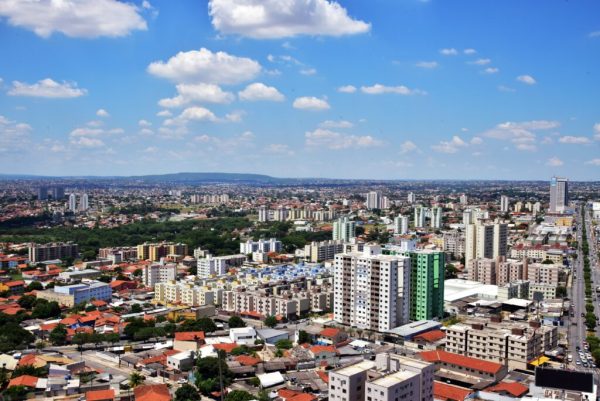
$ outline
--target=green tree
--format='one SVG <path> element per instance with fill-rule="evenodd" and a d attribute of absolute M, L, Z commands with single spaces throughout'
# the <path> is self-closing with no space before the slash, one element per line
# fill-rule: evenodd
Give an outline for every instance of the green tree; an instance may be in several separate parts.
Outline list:
<path fill-rule="evenodd" d="M 26 292 L 28 292 L 36 290 L 36 291 L 40 291 L 44 289 L 43 285 L 38 281 L 32 281 L 26 288 Z"/>
<path fill-rule="evenodd" d="M 181 386 L 175 393 L 175 401 L 199 401 L 200 397 L 199 392 L 191 385 L 186 383 Z"/>
<path fill-rule="evenodd" d="M 275 316 L 267 316 L 264 322 L 265 326 L 272 328 L 276 326 L 277 324 L 277 320 Z"/>
<path fill-rule="evenodd" d="M 58 324 L 50 333 L 49 335 L 49 339 L 52 344 L 55 345 L 61 346 L 66 344 L 67 336 L 67 331 L 66 326 L 62 324 Z"/>
<path fill-rule="evenodd" d="M 131 306 L 131 312 L 134 313 L 140 313 L 144 310 L 143 309 L 141 305 L 136 303 Z"/>
<path fill-rule="evenodd" d="M 28 331 L 24 329 L 18 324 L 14 322 L 7 322 L 3 323 L 0 323 L 0 352 L 4 353 L 18 349 L 23 349 L 34 341 L 35 337 Z"/>
<path fill-rule="evenodd" d="M 141 384 L 145 381 L 145 377 L 136 371 L 134 371 L 130 374 L 129 379 L 129 387 L 134 388 Z"/>
<path fill-rule="evenodd" d="M 205 395 L 219 390 L 219 364 L 220 366 L 220 370 L 222 375 L 223 385 L 226 386 L 230 383 L 233 376 L 226 363 L 223 357 L 219 356 L 220 357 L 207 357 L 198 359 L 196 366 L 197 366 L 196 375 L 196 387 Z"/>
<path fill-rule="evenodd" d="M 240 317 L 236 316 L 233 316 L 229 318 L 228 323 L 229 327 L 232 328 L 237 328 L 246 327 L 246 323 Z"/>
<path fill-rule="evenodd" d="M 281 339 L 276 342 L 276 344 L 275 344 L 278 349 L 289 349 L 293 347 L 293 344 L 291 340 L 287 339 Z"/>
<path fill-rule="evenodd" d="M 298 343 L 300 344 L 311 343 L 311 339 L 309 334 L 305 331 L 304 330 L 300 330 L 298 334 Z"/>
<path fill-rule="evenodd" d="M 213 332 L 217 330 L 217 327 L 213 320 L 207 317 L 206 317 L 195 320 L 185 320 L 181 325 L 177 327 L 176 331 L 180 332 L 185 331 L 196 331 Z"/>
<path fill-rule="evenodd" d="M 225 401 L 250 401 L 255 399 L 256 397 L 249 393 L 245 391 L 241 390 L 233 390 L 228 393 L 225 398 Z"/>
<path fill-rule="evenodd" d="M 23 295 L 17 302 L 22 308 L 30 310 L 35 304 L 37 299 L 34 295 Z"/>
<path fill-rule="evenodd" d="M 4 391 L 3 395 L 7 400 L 12 401 L 18 401 L 25 400 L 28 392 L 27 388 L 23 386 L 12 386 Z"/>

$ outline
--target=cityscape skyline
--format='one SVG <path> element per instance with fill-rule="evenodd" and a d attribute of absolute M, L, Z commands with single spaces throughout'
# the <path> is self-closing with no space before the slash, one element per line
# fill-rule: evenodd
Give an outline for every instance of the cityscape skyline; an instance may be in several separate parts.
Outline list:
<path fill-rule="evenodd" d="M 554 174 L 575 181 L 595 180 L 599 172 L 600 117 L 593 101 L 598 84 L 600 28 L 594 18 L 600 5 L 591 1 L 577 3 L 550 3 L 541 8 L 519 2 L 484 4 L 466 0 L 452 5 L 434 0 L 378 1 L 375 7 L 356 1 L 290 1 L 288 10 L 272 1 L 213 0 L 206 2 L 137 1 L 125 4 L 114 0 L 49 2 L 43 1 L 19 8 L 14 1 L 0 0 L 0 47 L 9 63 L 0 63 L 0 167 L 5 173 L 53 176 L 127 176 L 192 171 L 248 172 L 283 177 L 380 179 L 545 180 Z M 249 23 L 253 11 L 262 18 Z"/>

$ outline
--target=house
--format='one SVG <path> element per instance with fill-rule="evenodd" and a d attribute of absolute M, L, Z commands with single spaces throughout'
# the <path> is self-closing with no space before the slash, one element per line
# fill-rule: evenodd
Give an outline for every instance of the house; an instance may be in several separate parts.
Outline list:
<path fill-rule="evenodd" d="M 343 331 L 339 329 L 335 328 L 324 328 L 319 334 L 316 341 L 320 344 L 331 345 L 336 345 L 348 339 L 348 335 Z"/>
<path fill-rule="evenodd" d="M 97 390 L 87 391 L 85 394 L 85 400 L 88 401 L 113 401 L 115 398 L 115 393 L 114 389 L 109 389 L 105 390 Z"/>
<path fill-rule="evenodd" d="M 156 384 L 152 385 L 143 385 L 139 386 L 134 389 L 134 396 L 135 401 L 171 401 L 171 395 L 168 386 L 165 384 Z"/>
<path fill-rule="evenodd" d="M 522 397 L 529 392 L 529 387 L 526 386 L 520 383 L 514 382 L 501 382 L 494 386 L 488 388 L 484 391 L 497 393 L 504 396 L 509 396 L 517 398 Z"/>
<path fill-rule="evenodd" d="M 191 331 L 189 332 L 176 332 L 173 345 L 173 349 L 181 351 L 192 351 L 197 352 L 200 347 L 205 344 L 205 333 L 202 331 Z"/>
<path fill-rule="evenodd" d="M 339 358 L 338 357 L 338 353 L 337 349 L 333 346 L 316 345 L 309 348 L 309 353 L 314 359 L 316 364 L 318 365 L 325 361 L 329 365 L 333 365 L 337 363 Z"/>
<path fill-rule="evenodd" d="M 307 393 L 291 390 L 284 388 L 277 390 L 278 396 L 284 401 L 315 401 L 319 398 L 314 395 Z"/>
<path fill-rule="evenodd" d="M 21 294 L 24 292 L 25 286 L 25 282 L 22 280 L 17 280 L 15 281 L 9 281 L 4 283 L 0 283 L 0 292 L 4 292 L 7 291 L 11 294 Z"/>
<path fill-rule="evenodd" d="M 254 345 L 257 338 L 257 334 L 256 330 L 252 327 L 241 327 L 239 328 L 234 328 L 230 329 L 229 336 L 232 342 L 242 345 Z"/>
<path fill-rule="evenodd" d="M 27 375 L 24 375 L 11 379 L 8 385 L 8 388 L 16 386 L 21 386 L 35 389 L 37 385 L 38 381 L 39 378 L 34 376 Z"/>
<path fill-rule="evenodd" d="M 444 401 L 464 401 L 468 396 L 472 394 L 472 391 L 461 387 L 440 382 L 434 380 L 433 387 L 434 399 Z"/>
<path fill-rule="evenodd" d="M 194 365 L 194 358 L 193 351 L 188 350 L 172 355 L 167 356 L 167 367 L 174 369 L 181 371 L 187 371 L 192 369 Z"/>
<path fill-rule="evenodd" d="M 272 329 L 266 328 L 268 329 L 261 329 L 257 330 L 258 337 L 268 344 L 276 344 L 280 340 L 285 339 L 285 340 L 289 339 L 289 334 L 287 331 Z"/>
<path fill-rule="evenodd" d="M 424 351 L 419 354 L 422 360 L 436 364 L 436 376 L 441 369 L 451 372 L 455 374 L 462 374 L 476 377 L 480 379 L 489 380 L 496 382 L 501 380 L 507 375 L 507 366 L 498 363 L 465 356 L 444 351 L 438 350 L 433 351 Z"/>

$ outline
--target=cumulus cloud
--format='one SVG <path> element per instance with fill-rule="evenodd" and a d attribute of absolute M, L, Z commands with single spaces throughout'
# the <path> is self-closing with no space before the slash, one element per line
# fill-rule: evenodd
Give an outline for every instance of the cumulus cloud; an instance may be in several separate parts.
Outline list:
<path fill-rule="evenodd" d="M 486 74 L 494 74 L 499 72 L 499 68 L 493 67 L 489 67 L 485 69 L 482 72 Z"/>
<path fill-rule="evenodd" d="M 315 75 L 317 72 L 318 71 L 314 68 L 305 68 L 300 70 L 300 74 L 308 76 Z"/>
<path fill-rule="evenodd" d="M 243 101 L 273 101 L 280 102 L 285 100 L 285 96 L 281 93 L 274 87 L 266 85 L 262 83 L 252 83 L 244 89 L 238 93 L 238 97 Z"/>
<path fill-rule="evenodd" d="M 318 127 L 325 128 L 351 128 L 355 125 L 349 121 L 343 120 L 336 121 L 332 120 L 328 120 L 321 122 Z"/>
<path fill-rule="evenodd" d="M 418 89 L 410 89 L 407 87 L 402 85 L 400 86 L 387 86 L 380 84 L 376 84 L 371 86 L 362 86 L 361 91 L 366 94 L 376 95 L 390 93 L 394 94 L 407 95 L 423 95 L 427 93 L 423 91 Z"/>
<path fill-rule="evenodd" d="M 560 159 L 557 157 L 553 157 L 549 159 L 548 159 L 546 163 L 547 166 L 557 167 L 565 165 L 564 164 L 564 162 Z"/>
<path fill-rule="evenodd" d="M 59 83 L 49 78 L 46 78 L 33 84 L 29 84 L 18 81 L 12 81 L 12 88 L 7 92 L 11 96 L 23 96 L 32 97 L 55 98 L 74 98 L 83 96 L 87 93 L 87 89 L 78 88 L 76 83 L 63 82 Z"/>
<path fill-rule="evenodd" d="M 162 110 L 155 114 L 159 117 L 171 117 L 172 115 L 172 113 L 168 110 Z"/>
<path fill-rule="evenodd" d="M 293 105 L 294 108 L 303 110 L 316 111 L 327 110 L 331 108 L 329 104 L 326 100 L 313 97 L 299 97 L 294 100 Z"/>
<path fill-rule="evenodd" d="M 536 151 L 536 145 L 535 143 L 537 138 L 535 131 L 555 129 L 560 125 L 557 121 L 545 120 L 531 120 L 533 121 L 517 122 L 508 122 L 502 123 L 491 129 L 484 132 L 482 136 L 495 139 L 509 141 L 514 144 L 515 148 L 522 151 Z"/>
<path fill-rule="evenodd" d="M 594 130 L 594 139 L 599 140 L 600 140 L 600 123 L 596 123 L 593 128 Z"/>
<path fill-rule="evenodd" d="M 528 85 L 533 85 L 537 83 L 537 81 L 530 75 L 521 75 L 516 78 L 517 82 L 518 81 Z"/>
<path fill-rule="evenodd" d="M 217 52 L 213 52 L 205 48 L 195 51 L 180 52 L 165 62 L 161 61 L 157 61 L 150 64 L 147 69 L 150 74 L 177 82 L 182 83 L 236 84 L 253 79 L 261 72 L 261 67 L 259 63 L 249 58 L 233 56 L 227 53 L 221 51 Z"/>
<path fill-rule="evenodd" d="M 75 138 L 71 139 L 71 144 L 83 148 L 97 148 L 104 147 L 105 143 L 101 140 L 96 138 L 92 138 L 85 136 Z"/>
<path fill-rule="evenodd" d="M 563 136 L 559 138 L 559 142 L 561 143 L 570 144 L 587 144 L 591 143 L 591 142 L 590 138 L 583 136 Z"/>
<path fill-rule="evenodd" d="M 438 67 L 439 66 L 438 62 L 434 61 L 422 61 L 415 64 L 416 66 L 417 67 L 425 69 L 434 69 Z"/>
<path fill-rule="evenodd" d="M 27 124 L 9 120 L 0 114 L 0 153 L 26 148 L 30 142 L 30 135 L 32 128 Z"/>
<path fill-rule="evenodd" d="M 361 136 L 344 134 L 326 129 L 318 128 L 313 131 L 309 131 L 305 133 L 305 142 L 306 146 L 324 148 L 335 150 L 339 150 L 353 148 L 363 148 L 374 147 L 382 145 L 383 142 L 369 135 Z"/>
<path fill-rule="evenodd" d="M 224 34 L 234 34 L 259 39 L 271 39 L 297 36 L 301 35 L 318 36 L 339 36 L 366 33 L 370 30 L 371 24 L 349 17 L 347 10 L 335 1 L 320 0 L 209 0 L 209 13 L 213 25 L 216 30 Z"/>
<path fill-rule="evenodd" d="M 288 156 L 294 155 L 294 151 L 290 149 L 289 145 L 283 144 L 270 144 L 265 148 L 265 152 L 267 153 L 283 155 L 290 155 Z"/>
<path fill-rule="evenodd" d="M 474 49 L 472 48 L 468 48 L 464 50 L 463 53 L 467 55 L 472 55 L 477 53 L 478 52 Z"/>
<path fill-rule="evenodd" d="M 461 148 L 469 146 L 463 139 L 458 136 L 453 136 L 450 141 L 440 141 L 440 143 L 430 147 L 435 151 L 441 153 L 452 154 L 458 152 Z"/>
<path fill-rule="evenodd" d="M 120 128 L 106 129 L 102 128 L 88 127 L 80 127 L 71 131 L 69 135 L 72 137 L 97 137 L 104 136 L 119 135 L 124 133 L 124 129 Z"/>
<path fill-rule="evenodd" d="M 147 30 L 147 25 L 138 8 L 133 4 L 116 0 L 0 0 L 0 16 L 6 17 L 10 25 L 24 28 L 33 31 L 39 36 L 46 38 L 57 32 L 61 33 L 69 37 L 82 38 L 111 37 L 123 37 L 135 30 Z"/>
<path fill-rule="evenodd" d="M 191 121 L 206 122 L 215 122 L 218 120 L 216 116 L 213 112 L 206 108 L 197 106 L 187 108 L 180 113 L 177 117 L 170 119 L 165 120 L 163 123 L 165 126 L 184 125 Z"/>
<path fill-rule="evenodd" d="M 143 119 L 138 121 L 138 125 L 141 127 L 145 127 L 146 128 L 152 126 L 152 123 L 146 120 Z"/>
<path fill-rule="evenodd" d="M 223 90 L 216 84 L 198 83 L 196 84 L 180 84 L 176 85 L 176 88 L 178 95 L 172 98 L 161 99 L 158 103 L 161 107 L 168 108 L 175 108 L 183 106 L 193 102 L 206 103 L 213 103 L 224 104 L 231 103 L 235 97 L 232 93 Z"/>
<path fill-rule="evenodd" d="M 417 145 L 413 142 L 409 140 L 407 140 L 400 145 L 400 154 L 406 154 L 414 152 L 414 151 L 418 151 L 418 149 Z"/>
<path fill-rule="evenodd" d="M 487 65 L 491 63 L 491 59 L 487 58 L 481 58 L 474 61 L 469 62 L 469 64 L 480 65 L 480 66 Z"/>
<path fill-rule="evenodd" d="M 338 88 L 337 91 L 341 93 L 352 93 L 356 92 L 357 88 L 355 86 L 351 85 L 346 85 Z"/>
<path fill-rule="evenodd" d="M 105 118 L 110 116 L 110 114 L 104 109 L 98 109 L 96 113 L 97 116 Z"/>
<path fill-rule="evenodd" d="M 440 54 L 447 56 L 453 56 L 458 55 L 458 51 L 454 48 L 445 48 L 443 49 L 439 50 Z"/>
<path fill-rule="evenodd" d="M 597 158 L 590 160 L 585 163 L 589 165 L 600 166 L 600 158 Z"/>
<path fill-rule="evenodd" d="M 471 144 L 474 145 L 479 145 L 483 143 L 483 139 L 479 137 L 473 137 L 470 141 Z"/>

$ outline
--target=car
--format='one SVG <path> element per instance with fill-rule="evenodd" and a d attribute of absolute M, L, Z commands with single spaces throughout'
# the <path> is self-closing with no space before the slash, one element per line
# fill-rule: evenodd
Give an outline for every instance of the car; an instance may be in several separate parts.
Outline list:
<path fill-rule="evenodd" d="M 182 378 L 176 381 L 178 382 L 176 383 L 180 384 L 184 384 L 188 382 L 188 380 L 184 378 Z"/>
<path fill-rule="evenodd" d="M 587 362 L 583 362 L 582 366 L 586 368 L 589 366 Z"/>

